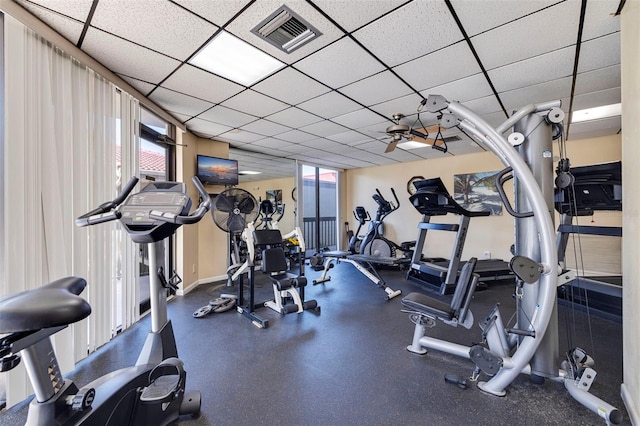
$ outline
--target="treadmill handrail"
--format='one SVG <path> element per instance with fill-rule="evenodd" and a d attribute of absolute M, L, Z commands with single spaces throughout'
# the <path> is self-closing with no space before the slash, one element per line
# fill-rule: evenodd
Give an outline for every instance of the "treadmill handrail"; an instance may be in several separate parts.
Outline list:
<path fill-rule="evenodd" d="M 419 189 L 410 198 L 411 203 L 420 213 L 432 216 L 435 215 L 441 215 L 449 213 L 470 217 L 490 216 L 491 211 L 471 211 L 466 209 L 456 202 L 447 190 L 439 177 L 436 178 L 428 179 L 415 182 L 414 186 Z M 434 195 L 438 197 L 437 205 L 433 203 L 427 204 L 420 203 L 427 197 L 428 200 L 428 195 Z M 420 185 L 420 182 L 428 182 L 433 185 Z M 445 197 L 443 203 L 440 197 Z"/>

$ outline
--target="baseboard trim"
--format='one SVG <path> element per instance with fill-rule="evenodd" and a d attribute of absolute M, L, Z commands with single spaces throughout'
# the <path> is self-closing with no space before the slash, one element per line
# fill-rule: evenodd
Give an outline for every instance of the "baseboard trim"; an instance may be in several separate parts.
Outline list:
<path fill-rule="evenodd" d="M 189 285 L 188 286 L 184 286 L 176 292 L 176 296 L 183 296 L 187 294 L 199 286 L 204 284 L 208 284 L 219 281 L 223 281 L 227 280 L 228 276 L 226 275 L 222 275 L 211 277 L 209 277 L 197 280 Z"/>
<path fill-rule="evenodd" d="M 632 424 L 635 425 L 640 425 L 640 414 L 638 411 L 637 403 L 635 403 L 627 387 L 622 382 L 621 387 L 621 395 Z"/>

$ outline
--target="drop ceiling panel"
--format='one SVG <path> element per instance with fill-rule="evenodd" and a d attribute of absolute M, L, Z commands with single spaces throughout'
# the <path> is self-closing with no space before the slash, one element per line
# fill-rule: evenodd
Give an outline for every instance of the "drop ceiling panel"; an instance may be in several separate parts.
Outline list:
<path fill-rule="evenodd" d="M 260 119 L 242 126 L 242 129 L 246 130 L 266 136 L 272 136 L 292 130 L 291 128 L 265 119 Z"/>
<path fill-rule="evenodd" d="M 349 128 L 362 128 L 373 125 L 377 125 L 381 123 L 387 123 L 389 122 L 379 115 L 367 109 L 359 109 L 359 110 L 333 118 L 332 121 Z"/>
<path fill-rule="evenodd" d="M 50 11 L 32 3 L 19 0 L 18 3 L 42 21 L 51 27 L 72 43 L 76 45 L 83 30 L 83 23 L 87 15 L 90 8 L 90 3 L 76 1 L 62 6 L 61 14 Z M 47 4 L 51 2 L 46 1 L 38 3 Z"/>
<path fill-rule="evenodd" d="M 415 90 L 421 90 L 482 72 L 467 43 L 462 41 L 455 44 L 403 64 L 393 69 L 401 77 L 410 83 Z"/>
<path fill-rule="evenodd" d="M 28 1 L 20 0 L 16 0 L 16 2 L 35 15 L 39 17 L 38 12 L 43 12 L 49 14 L 44 8 L 54 11 L 58 14 L 64 15 L 80 21 L 85 22 L 89 13 L 91 7 L 91 3 L 83 0 L 67 0 L 63 1 L 57 0 L 32 0 Z"/>
<path fill-rule="evenodd" d="M 302 127 L 298 130 L 300 130 L 322 137 L 328 136 L 341 133 L 347 130 L 346 128 L 342 126 L 332 122 L 328 120 L 324 120 L 316 123 L 311 124 L 307 126 Z"/>
<path fill-rule="evenodd" d="M 151 83 L 157 84 L 173 71 L 180 63 L 173 59 L 96 29 L 90 28 L 87 32 L 82 46 L 83 50 L 114 72 L 119 73 Z"/>
<path fill-rule="evenodd" d="M 255 142 L 259 140 L 264 139 L 264 136 L 250 132 L 239 129 L 235 129 L 228 132 L 222 134 L 218 137 L 223 141 L 243 143 L 250 143 Z"/>
<path fill-rule="evenodd" d="M 186 95 L 163 88 L 157 88 L 149 97 L 149 99 L 164 106 L 168 110 L 190 116 L 195 116 L 212 107 L 212 103 L 190 97 Z"/>
<path fill-rule="evenodd" d="M 262 139 L 252 143 L 252 146 L 264 147 L 268 148 L 281 149 L 286 150 L 290 146 L 294 144 L 271 137 L 269 138 Z"/>
<path fill-rule="evenodd" d="M 409 95 L 372 106 L 371 109 L 386 117 L 391 118 L 396 113 L 402 113 L 406 115 L 415 113 L 422 99 L 421 97 L 415 94 Z"/>
<path fill-rule="evenodd" d="M 384 69 L 383 65 L 349 38 L 345 37 L 298 62 L 293 66 L 306 74 L 334 88 L 338 88 L 367 77 Z M 331 64 L 330 67 L 322 66 L 325 64 Z"/>
<path fill-rule="evenodd" d="M 480 58 L 486 69 L 492 69 L 540 55 L 550 51 L 567 47 L 576 43 L 576 32 L 578 27 L 580 11 L 580 2 L 574 1 L 567 1 L 553 6 L 474 37 L 471 40 Z"/>
<path fill-rule="evenodd" d="M 297 14 L 322 33 L 322 35 L 289 54 L 282 51 L 251 33 L 252 29 L 283 5 L 283 0 L 261 0 L 253 3 L 249 8 L 226 27 L 228 31 L 284 62 L 290 64 L 295 62 L 343 36 L 342 32 L 309 4 L 300 0 L 288 1 L 286 5 Z"/>
<path fill-rule="evenodd" d="M 256 120 L 256 117 L 234 110 L 218 105 L 201 114 L 200 118 L 233 127 L 240 127 Z"/>
<path fill-rule="evenodd" d="M 575 94 L 580 94 L 617 87 L 621 87 L 621 78 L 620 65 L 615 65 L 577 74 L 576 79 Z"/>
<path fill-rule="evenodd" d="M 572 48 L 566 48 L 497 68 L 488 72 L 489 76 L 498 92 L 502 92 L 519 88 L 533 85 L 569 76 L 572 74 L 574 61 Z"/>
<path fill-rule="evenodd" d="M 211 7 L 211 3 L 200 0 L 172 0 L 175 2 L 199 15 L 219 27 L 223 26 L 225 24 L 236 14 L 252 0 L 229 0 L 219 1 L 215 3 L 215 7 Z"/>
<path fill-rule="evenodd" d="M 214 103 L 218 103 L 244 90 L 244 87 L 188 64 L 185 64 L 179 68 L 166 80 L 162 84 L 163 87 Z"/>
<path fill-rule="evenodd" d="M 384 71 L 349 85 L 340 89 L 341 92 L 350 97 L 357 100 L 364 105 L 371 105 L 380 103 L 392 99 L 408 95 L 413 92 L 409 86 L 399 79 L 389 71 Z"/>
<path fill-rule="evenodd" d="M 294 143 L 300 143 L 317 138 L 317 136 L 315 135 L 297 130 L 292 130 L 287 132 L 279 134 L 277 138 Z"/>
<path fill-rule="evenodd" d="M 523 16 L 536 12 L 557 2 L 556 0 L 516 1 L 492 0 L 473 1 L 465 0 L 452 0 L 451 2 L 469 37 L 513 21 Z"/>
<path fill-rule="evenodd" d="M 321 121 L 321 117 L 312 114 L 295 107 L 291 107 L 266 117 L 271 121 L 294 128 L 300 128 L 307 125 Z"/>
<path fill-rule="evenodd" d="M 599 137 L 614 134 L 621 129 L 621 116 L 610 118 L 577 123 L 572 123 L 570 126 L 570 134 L 569 139 L 572 140 L 578 139 Z M 604 145 L 602 149 L 605 149 Z"/>
<path fill-rule="evenodd" d="M 356 131 L 350 130 L 345 132 L 334 134 L 327 136 L 327 138 L 340 143 L 347 145 L 352 145 L 360 143 L 365 141 L 369 139 L 368 136 Z"/>
<path fill-rule="evenodd" d="M 573 111 L 605 105 L 617 104 L 621 102 L 621 93 L 620 88 L 614 88 L 574 96 Z"/>
<path fill-rule="evenodd" d="M 618 33 L 616 33 L 582 43 L 578 68 L 579 73 L 620 64 L 620 38 Z"/>
<path fill-rule="evenodd" d="M 256 91 L 272 97 L 288 104 L 295 105 L 328 92 L 330 89 L 297 71 L 291 68 L 286 68 L 281 71 L 258 83 L 252 87 Z"/>
<path fill-rule="evenodd" d="M 198 132 L 198 133 L 207 135 L 207 137 L 214 137 L 218 135 L 232 130 L 232 128 L 228 126 L 216 123 L 199 118 L 194 118 L 186 122 L 187 130 Z"/>
<path fill-rule="evenodd" d="M 379 0 L 367 2 L 365 8 L 362 1 L 344 0 L 315 0 L 314 3 L 323 11 L 331 16 L 337 23 L 347 31 L 352 31 L 366 24 L 406 2 L 406 0 Z"/>
<path fill-rule="evenodd" d="M 265 117 L 276 112 L 283 110 L 289 107 L 289 105 L 249 89 L 247 89 L 222 103 L 222 105 L 233 109 L 245 112 L 258 117 Z"/>
<path fill-rule="evenodd" d="M 332 91 L 297 105 L 301 109 L 323 117 L 330 118 L 354 111 L 361 108 L 358 104 L 339 93 Z"/>
<path fill-rule="evenodd" d="M 117 75 L 128 83 L 134 88 L 144 95 L 150 93 L 156 86 L 152 84 L 133 78 L 132 78 L 125 75 L 119 74 Z"/>
<path fill-rule="evenodd" d="M 483 97 L 463 102 L 461 103 L 465 106 L 478 114 L 487 114 L 495 112 L 501 111 L 501 107 L 496 97 L 492 95 Z"/>
<path fill-rule="evenodd" d="M 607 34 L 620 31 L 620 18 L 614 15 L 620 2 L 615 1 L 589 1 L 587 4 L 582 40 L 585 41 Z"/>
<path fill-rule="evenodd" d="M 492 90 L 483 74 L 477 74 L 465 78 L 448 83 L 422 91 L 421 95 L 426 98 L 430 94 L 441 94 L 447 99 L 451 101 L 455 100 L 461 102 L 484 97 L 492 94 Z"/>
<path fill-rule="evenodd" d="M 572 77 L 566 77 L 564 78 L 555 80 L 548 82 L 516 89 L 500 93 L 500 98 L 508 112 L 532 103 L 539 103 L 561 99 L 570 96 L 571 92 Z M 567 109 L 569 105 L 563 105 L 563 109 Z M 493 111 L 485 111 L 488 113 Z"/>
<path fill-rule="evenodd" d="M 138 44 L 180 60 L 185 60 L 219 29 L 210 23 L 178 6 L 169 2 L 158 3 L 154 0 L 137 0 L 128 2 L 118 1 L 101 1 L 97 4 L 91 25 Z"/>
<path fill-rule="evenodd" d="M 462 36 L 454 20 L 450 14 L 444 2 L 430 2 L 414 1 L 400 8 L 355 32 L 353 36 L 377 57 L 391 67 L 414 59 L 420 56 L 437 50 L 461 40 Z"/>

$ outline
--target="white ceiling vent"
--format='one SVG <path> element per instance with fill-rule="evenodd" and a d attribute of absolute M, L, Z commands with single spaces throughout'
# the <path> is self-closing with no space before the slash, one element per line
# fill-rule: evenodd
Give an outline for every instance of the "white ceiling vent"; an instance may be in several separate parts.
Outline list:
<path fill-rule="evenodd" d="M 321 33 L 289 8 L 283 5 L 250 31 L 254 34 L 287 53 L 291 53 L 300 47 L 321 35 Z"/>

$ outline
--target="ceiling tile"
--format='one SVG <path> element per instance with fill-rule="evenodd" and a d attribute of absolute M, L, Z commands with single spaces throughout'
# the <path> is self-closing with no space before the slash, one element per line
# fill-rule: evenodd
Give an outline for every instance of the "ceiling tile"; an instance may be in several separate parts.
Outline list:
<path fill-rule="evenodd" d="M 256 120 L 256 117 L 234 110 L 218 105 L 201 114 L 200 118 L 233 127 L 240 127 Z"/>
<path fill-rule="evenodd" d="M 298 130 L 292 130 L 287 132 L 279 134 L 277 138 L 294 143 L 301 143 L 313 139 L 317 139 L 318 136 Z"/>
<path fill-rule="evenodd" d="M 322 118 L 295 107 L 291 107 L 266 117 L 270 120 L 292 128 L 299 128 L 322 120 Z"/>
<path fill-rule="evenodd" d="M 225 29 L 285 63 L 291 64 L 325 46 L 343 36 L 343 33 L 312 6 L 305 1 L 295 0 L 287 2 L 287 6 L 319 31 L 322 35 L 290 53 L 286 53 L 251 33 L 251 29 L 255 27 L 284 4 L 281 0 L 261 0 L 252 3 L 247 10 L 228 25 Z"/>
<path fill-rule="evenodd" d="M 162 88 L 157 88 L 149 97 L 152 101 L 163 106 L 167 110 L 191 116 L 195 116 L 212 107 L 213 104 L 176 92 Z"/>
<path fill-rule="evenodd" d="M 216 2 L 215 7 L 213 7 L 209 2 L 200 0 L 172 0 L 175 2 L 199 15 L 219 27 L 223 26 L 225 24 L 247 4 L 252 0 L 226 0 Z"/>
<path fill-rule="evenodd" d="M 618 33 L 616 33 L 582 43 L 580 53 L 578 69 L 579 73 L 620 64 L 620 38 Z"/>
<path fill-rule="evenodd" d="M 485 77 L 481 72 L 477 74 L 438 86 L 427 89 L 421 92 L 421 95 L 426 98 L 428 95 L 437 94 L 443 95 L 447 99 L 451 101 L 454 100 L 462 102 L 487 96 L 493 93 L 492 92 L 491 88 Z"/>
<path fill-rule="evenodd" d="M 344 132 L 347 129 L 342 126 L 332 122 L 328 120 L 324 120 L 307 126 L 302 127 L 298 129 L 318 136 L 324 137 Z"/>
<path fill-rule="evenodd" d="M 501 111 L 501 107 L 498 101 L 494 95 L 487 96 L 463 102 L 462 104 L 477 114 L 486 114 Z"/>
<path fill-rule="evenodd" d="M 621 103 L 621 92 L 620 87 L 616 88 L 608 89 L 574 96 L 573 111 L 605 105 L 609 105 L 619 103 Z"/>
<path fill-rule="evenodd" d="M 314 3 L 321 9 L 330 16 L 341 26 L 348 31 L 352 31 L 366 24 L 406 2 L 406 0 L 382 0 L 370 1 L 366 3 L 366 7 L 363 7 L 362 1 L 344 0 L 314 0 Z"/>
<path fill-rule="evenodd" d="M 517 88 L 529 86 L 572 75 L 574 59 L 573 58 L 573 48 L 565 48 L 491 70 L 488 74 L 496 89 L 499 93 Z"/>
<path fill-rule="evenodd" d="M 142 94 L 145 95 L 151 92 L 156 86 L 152 84 L 133 78 L 120 74 L 116 74 L 121 78 L 128 83 Z"/>
<path fill-rule="evenodd" d="M 401 113 L 407 115 L 415 113 L 422 99 L 421 97 L 415 94 L 411 94 L 406 96 L 372 106 L 371 109 L 379 113 L 384 116 L 391 118 L 395 113 Z"/>
<path fill-rule="evenodd" d="M 619 116 L 600 120 L 595 120 L 577 123 L 571 123 L 569 127 L 569 140 L 598 137 L 615 134 L 621 129 L 621 117 Z"/>
<path fill-rule="evenodd" d="M 231 130 L 233 129 L 231 127 L 209 121 L 199 118 L 194 118 L 186 122 L 187 129 L 191 131 L 195 131 L 201 134 L 205 134 L 209 137 L 213 137 Z"/>
<path fill-rule="evenodd" d="M 91 4 L 87 2 L 80 1 L 56 2 L 65 4 L 54 4 L 50 1 L 27 2 L 22 0 L 15 1 L 39 19 L 55 30 L 69 41 L 75 45 L 78 41 L 84 27 L 83 22 L 86 20 Z M 46 7 L 53 6 L 58 13 L 45 9 L 34 3 L 39 3 Z"/>
<path fill-rule="evenodd" d="M 291 68 L 285 68 L 285 69 L 256 84 L 252 88 L 257 91 L 286 103 L 293 105 L 300 103 L 328 92 L 330 89 L 306 76 L 298 71 Z"/>
<path fill-rule="evenodd" d="M 615 65 L 599 69 L 577 74 L 576 79 L 575 94 L 581 94 L 589 92 L 607 89 L 621 86 L 621 76 L 620 65 Z"/>
<path fill-rule="evenodd" d="M 251 143 L 251 147 L 256 146 L 286 150 L 286 148 L 295 144 L 274 138 L 269 137 L 269 138 L 262 139 Z"/>
<path fill-rule="evenodd" d="M 612 1 L 588 1 L 586 10 L 582 40 L 585 41 L 611 33 L 620 31 L 620 16 L 614 16 L 620 2 Z"/>
<path fill-rule="evenodd" d="M 180 63 L 175 60 L 96 29 L 91 27 L 86 34 L 82 48 L 86 52 L 115 73 L 119 73 L 151 83 L 157 84 L 173 71 Z"/>
<path fill-rule="evenodd" d="M 265 119 L 260 119 L 242 126 L 242 130 L 246 130 L 266 136 L 272 136 L 292 130 L 291 128 Z"/>
<path fill-rule="evenodd" d="M 134 1 L 104 1 L 98 2 L 91 22 L 92 26 L 102 29 L 110 33 L 183 61 L 196 51 L 214 34 L 218 27 L 202 19 L 178 6 L 169 2 L 158 3 L 154 0 L 138 0 Z"/>
<path fill-rule="evenodd" d="M 463 38 L 444 2 L 429 2 L 427 7 L 423 1 L 413 1 L 355 32 L 355 38 L 386 64 L 392 67 L 455 43 Z"/>
<path fill-rule="evenodd" d="M 242 92 L 223 102 L 222 105 L 233 109 L 245 112 L 258 117 L 264 117 L 279 111 L 286 109 L 289 105 L 249 89 Z"/>
<path fill-rule="evenodd" d="M 388 123 L 388 120 L 381 116 L 367 109 L 361 109 L 356 111 L 336 117 L 332 118 L 332 121 L 342 125 L 348 128 L 358 128 L 358 129 L 373 125 L 377 125 L 381 123 Z"/>
<path fill-rule="evenodd" d="M 306 74 L 323 82 L 333 88 L 338 88 L 366 77 L 383 70 L 383 65 L 364 50 L 348 37 L 345 37 L 340 40 L 320 50 L 296 63 L 295 67 Z M 324 66 L 331 63 L 330 67 Z"/>
<path fill-rule="evenodd" d="M 260 135 L 250 132 L 244 131 L 240 129 L 235 129 L 219 135 L 219 138 L 224 141 L 228 141 L 237 142 L 248 144 L 264 138 L 264 136 Z"/>
<path fill-rule="evenodd" d="M 364 105 L 368 106 L 404 96 L 413 92 L 409 86 L 389 71 L 385 71 L 344 87 L 339 91 Z"/>
<path fill-rule="evenodd" d="M 345 132 L 334 134 L 327 136 L 328 139 L 348 145 L 355 145 L 363 142 L 369 139 L 369 136 L 359 132 L 351 130 Z"/>
<path fill-rule="evenodd" d="M 332 91 L 302 103 L 298 104 L 299 108 L 317 115 L 327 118 L 331 118 L 362 108 L 358 104 L 339 93 Z"/>
<path fill-rule="evenodd" d="M 163 87 L 214 103 L 218 103 L 244 90 L 243 86 L 237 84 L 195 67 L 188 64 L 184 64 L 162 83 Z"/>
<path fill-rule="evenodd" d="M 570 1 L 561 3 L 474 37 L 471 40 L 484 66 L 488 70 L 541 55 L 554 50 L 564 48 L 575 44 L 580 12 L 580 2 L 574 1 Z"/>
<path fill-rule="evenodd" d="M 529 104 L 536 104 L 561 99 L 570 96 L 571 92 L 572 78 L 570 77 L 563 78 L 530 86 L 523 87 L 500 93 L 499 95 L 504 105 L 508 112 L 515 109 L 518 109 Z M 496 111 L 481 111 L 481 113 L 488 113 Z M 568 108 L 568 105 L 564 106 L 562 108 Z"/>
<path fill-rule="evenodd" d="M 394 68 L 395 72 L 411 84 L 413 88 L 419 91 L 465 77 L 481 72 L 481 70 L 469 47 L 466 42 L 461 41 L 453 45 L 405 63 Z"/>
<path fill-rule="evenodd" d="M 557 0 L 515 1 L 493 0 L 473 1 L 465 0 L 451 0 L 453 7 L 468 35 L 470 37 L 493 28 L 500 26 L 547 7 L 557 2 Z"/>

